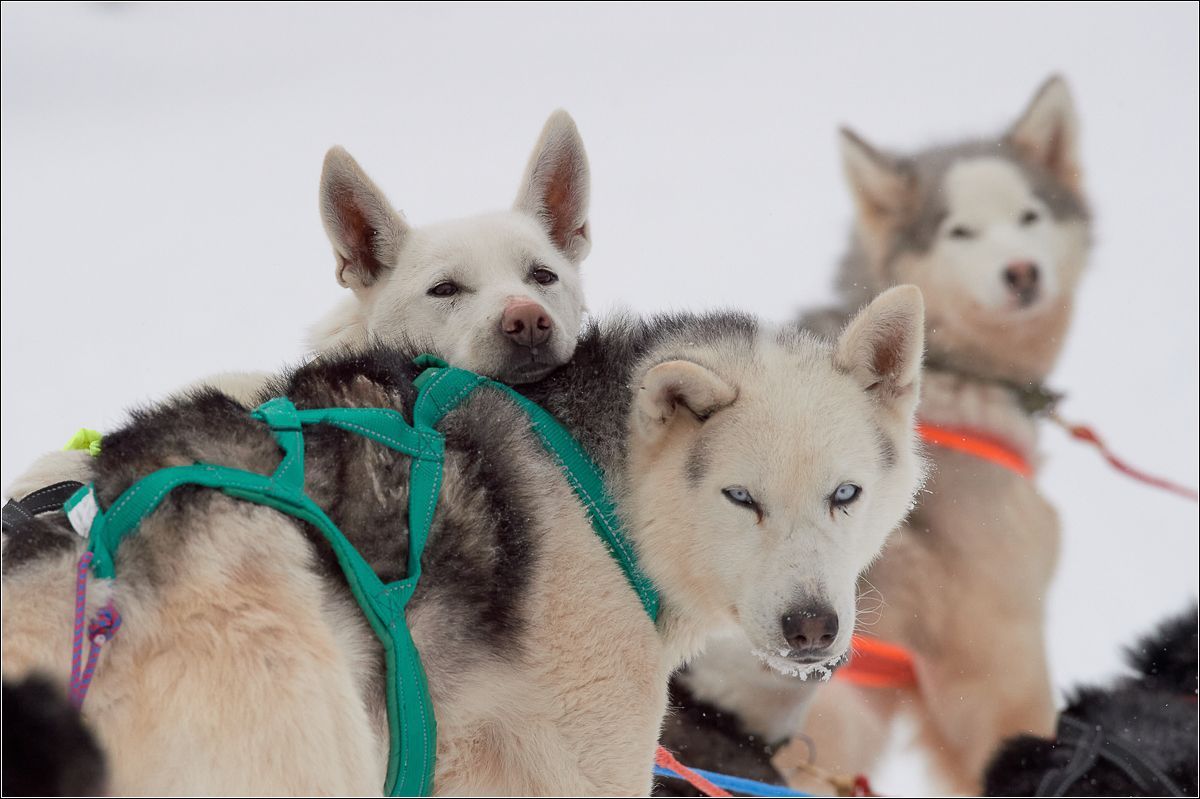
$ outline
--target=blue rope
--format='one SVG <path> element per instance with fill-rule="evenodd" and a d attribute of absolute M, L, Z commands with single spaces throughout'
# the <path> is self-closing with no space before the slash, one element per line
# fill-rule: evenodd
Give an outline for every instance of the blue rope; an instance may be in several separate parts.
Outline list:
<path fill-rule="evenodd" d="M 717 773 L 692 767 L 692 771 L 708 780 L 716 786 L 731 792 L 752 796 L 771 797 L 807 797 L 813 794 L 795 791 L 785 787 L 739 777 Z M 654 771 L 655 776 L 684 779 L 674 771 L 656 765 Z"/>

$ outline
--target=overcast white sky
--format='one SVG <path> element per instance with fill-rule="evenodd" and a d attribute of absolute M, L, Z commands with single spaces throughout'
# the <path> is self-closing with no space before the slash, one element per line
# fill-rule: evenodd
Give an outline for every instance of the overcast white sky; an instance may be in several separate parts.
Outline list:
<path fill-rule="evenodd" d="M 737 306 L 776 320 L 825 300 L 851 215 L 834 147 L 836 125 L 848 122 L 874 142 L 899 148 L 1000 129 L 1012 120 L 1050 71 L 1066 74 L 1081 110 L 1086 178 L 1097 216 L 1096 245 L 1074 329 L 1053 383 L 1070 394 L 1064 413 L 1094 423 L 1129 460 L 1193 485 L 1197 484 L 1198 24 L 1196 4 L 849 5 L 796 7 L 651 5 L 451 7 L 429 5 L 285 7 L 80 3 L 49 8 L 6 2 L 2 8 L 2 478 L 5 485 L 38 454 L 61 445 L 79 425 L 113 428 L 127 408 L 209 373 L 236 368 L 270 368 L 301 358 L 303 331 L 341 296 L 316 209 L 317 179 L 325 148 L 343 143 L 416 224 L 507 206 L 545 115 L 562 105 L 575 115 L 592 159 L 594 248 L 583 269 L 593 310 L 623 304 L 643 310 Z M 1197 506 L 1133 484 L 1054 430 L 1046 431 L 1042 486 L 1061 511 L 1066 541 L 1050 614 L 1052 664 L 1060 687 L 1118 669 L 1118 647 L 1197 593 Z M 877 783 L 885 792 L 920 789 L 919 777 L 902 763 Z"/>

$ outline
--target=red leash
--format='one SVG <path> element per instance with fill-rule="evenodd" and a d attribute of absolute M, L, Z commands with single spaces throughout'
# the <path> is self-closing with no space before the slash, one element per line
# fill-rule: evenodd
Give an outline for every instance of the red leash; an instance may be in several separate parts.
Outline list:
<path fill-rule="evenodd" d="M 655 761 L 656 765 L 673 771 L 706 796 L 711 797 L 731 797 L 732 795 L 680 763 L 670 752 L 660 745 L 655 754 Z"/>
<path fill-rule="evenodd" d="M 1061 427 L 1073 438 L 1094 445 L 1110 465 L 1129 477 L 1149 485 L 1175 494 L 1193 502 L 1198 502 L 1198 495 L 1196 490 L 1144 472 L 1132 466 L 1113 453 L 1093 429 L 1085 425 L 1074 425 L 1064 421 L 1055 411 L 1049 411 L 1048 418 Z"/>
<path fill-rule="evenodd" d="M 855 635 L 853 641 L 854 656 L 848 664 L 838 669 L 834 676 L 844 681 L 869 687 L 913 688 L 917 683 L 912 655 L 902 647 L 862 635 Z M 1032 477 L 1034 469 L 1020 452 L 1003 442 L 968 429 L 943 427 L 922 422 L 916 427 L 920 437 L 929 444 L 970 455 L 1010 470 L 1025 477 Z M 1051 410 L 1047 416 L 1076 439 L 1093 445 L 1114 468 L 1139 481 L 1196 502 L 1198 498 L 1195 490 L 1138 470 L 1116 456 L 1089 426 L 1069 424 Z"/>

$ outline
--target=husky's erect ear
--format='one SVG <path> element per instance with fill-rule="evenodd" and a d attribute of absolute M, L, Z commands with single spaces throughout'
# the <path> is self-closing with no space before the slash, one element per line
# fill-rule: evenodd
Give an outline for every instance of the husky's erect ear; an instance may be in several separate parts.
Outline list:
<path fill-rule="evenodd" d="M 915 180 L 910 169 L 894 159 L 881 153 L 848 128 L 841 128 L 840 133 L 840 145 L 844 171 L 853 193 L 861 225 L 865 232 L 880 235 L 899 222 L 914 198 Z"/>
<path fill-rule="evenodd" d="M 357 290 L 371 285 L 386 271 L 394 267 L 400 247 L 408 228 L 401 215 L 394 210 L 384 194 L 370 179 L 347 151 L 340 147 L 332 147 L 325 156 L 320 182 L 320 207 L 323 224 L 334 249 L 337 262 L 336 274 L 339 284 Z"/>
<path fill-rule="evenodd" d="M 1079 143 L 1079 122 L 1067 83 L 1061 76 L 1055 75 L 1043 83 L 1021 117 L 1008 134 L 1009 139 L 1026 158 L 1044 167 L 1059 180 L 1077 192 L 1081 189 L 1082 181 L 1078 149 Z"/>
<path fill-rule="evenodd" d="M 514 209 L 534 216 L 544 228 L 557 248 L 573 263 L 580 264 L 590 249 L 590 233 L 588 218 L 590 179 L 587 158 L 583 143 L 573 120 L 568 113 L 560 109 L 549 116 L 531 156 L 514 205 Z"/>
<path fill-rule="evenodd" d="M 638 429 L 645 438 L 654 440 L 666 433 L 677 422 L 700 425 L 715 412 L 730 405 L 736 399 L 737 391 L 718 375 L 705 367 L 689 360 L 672 360 L 653 366 L 644 377 L 637 396 L 635 415 Z"/>
<path fill-rule="evenodd" d="M 834 366 L 853 377 L 884 406 L 912 411 L 917 399 L 924 343 L 924 306 L 922 294 L 916 286 L 902 285 L 883 292 L 853 318 L 841 334 L 835 347 Z"/>

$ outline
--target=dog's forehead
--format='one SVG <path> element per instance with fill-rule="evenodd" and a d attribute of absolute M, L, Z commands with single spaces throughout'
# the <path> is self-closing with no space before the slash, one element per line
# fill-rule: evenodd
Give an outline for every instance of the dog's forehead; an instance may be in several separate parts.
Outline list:
<path fill-rule="evenodd" d="M 498 276 L 505 270 L 523 274 L 532 262 L 556 259 L 557 253 L 547 235 L 535 221 L 526 215 L 513 212 L 500 212 L 430 225 L 422 231 L 421 248 L 426 259 L 443 266 L 470 270 L 484 275 L 491 274 Z"/>
<path fill-rule="evenodd" d="M 941 188 L 947 207 L 952 214 L 963 214 L 975 216 L 1010 216 L 1029 204 L 1035 194 L 1022 172 L 1015 164 L 1005 159 L 996 157 L 977 157 L 960 160 L 949 167 L 943 177 Z"/>
<path fill-rule="evenodd" d="M 890 445 L 876 418 L 875 408 L 870 398 L 851 377 L 835 369 L 826 353 L 766 355 L 769 367 L 749 375 L 734 405 L 731 423 L 721 437 L 738 441 L 744 457 L 755 461 L 764 481 L 785 486 L 811 478 L 820 483 L 819 490 L 824 491 L 827 480 L 853 476 L 843 473 L 859 471 L 879 462 Z"/>

